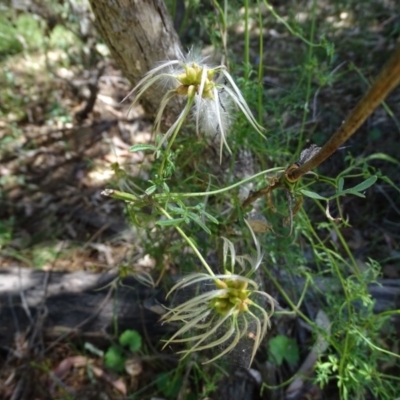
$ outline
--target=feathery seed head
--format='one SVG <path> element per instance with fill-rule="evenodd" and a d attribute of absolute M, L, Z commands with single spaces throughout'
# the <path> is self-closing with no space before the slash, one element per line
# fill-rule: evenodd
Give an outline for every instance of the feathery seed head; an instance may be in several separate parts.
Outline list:
<path fill-rule="evenodd" d="M 161 101 L 155 122 L 155 131 L 159 132 L 162 116 L 169 101 L 176 95 L 187 97 L 187 103 L 177 120 L 165 134 L 159 146 L 165 141 L 181 126 L 181 122 L 187 117 L 189 109 L 193 107 L 193 113 L 196 123 L 196 131 L 205 134 L 212 142 L 216 136 L 220 136 L 220 158 L 222 158 L 222 149 L 224 145 L 230 151 L 226 138 L 233 120 L 232 109 L 234 105 L 242 111 L 255 130 L 262 135 L 263 128 L 257 123 L 239 89 L 231 76 L 223 65 L 212 67 L 206 64 L 206 59 L 199 56 L 195 51 L 191 50 L 185 55 L 181 54 L 179 60 L 171 60 L 161 63 L 146 74 L 133 90 L 126 96 L 124 100 L 134 93 L 136 97 L 131 107 L 138 101 L 145 91 L 155 84 L 162 84 L 167 90 Z"/>
<path fill-rule="evenodd" d="M 252 338 L 252 347 L 250 359 L 250 364 L 267 331 L 274 308 L 274 299 L 268 294 L 259 290 L 258 284 L 251 277 L 258 267 L 262 257 L 257 239 L 252 231 L 253 238 L 256 242 L 257 256 L 253 258 L 236 256 L 233 245 L 229 240 L 224 239 L 225 254 L 224 259 L 224 274 L 212 275 L 204 273 L 195 273 L 183 279 L 172 288 L 170 293 L 194 285 L 202 288 L 199 294 L 183 303 L 169 310 L 163 317 L 164 322 L 180 322 L 184 324 L 167 342 L 164 347 L 172 343 L 192 343 L 188 349 L 179 352 L 186 356 L 193 352 L 209 349 L 221 345 L 223 349 L 218 355 L 207 362 L 213 361 L 228 353 L 236 347 L 243 338 Z M 242 271 L 246 261 L 250 264 L 250 270 L 245 276 L 234 273 L 235 267 L 238 263 Z"/>

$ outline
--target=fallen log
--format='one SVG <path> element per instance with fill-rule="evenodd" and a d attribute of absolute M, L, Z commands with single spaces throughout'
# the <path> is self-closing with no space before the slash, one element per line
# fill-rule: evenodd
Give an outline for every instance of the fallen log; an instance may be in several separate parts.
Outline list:
<path fill-rule="evenodd" d="M 84 271 L 74 272 L 51 272 L 15 267 L 16 268 L 0 269 L 0 348 L 13 346 L 16 334 L 35 329 L 41 333 L 45 338 L 54 340 L 68 336 L 88 338 L 93 341 L 110 340 L 116 330 L 134 329 L 139 331 L 154 343 L 167 333 L 171 333 L 175 327 L 160 324 L 159 320 L 166 294 L 162 289 L 147 287 L 131 276 L 119 280 L 116 273 L 97 274 Z M 376 300 L 374 312 L 381 312 L 400 308 L 400 279 L 383 279 L 379 283 L 369 285 L 370 294 Z M 315 280 L 316 287 L 308 292 L 307 299 L 318 297 L 318 292 L 325 293 L 329 290 L 340 291 L 340 286 L 329 278 Z M 290 293 L 294 283 L 289 281 L 281 284 Z M 304 282 L 296 279 L 296 288 L 303 287 Z"/>
<path fill-rule="evenodd" d="M 163 300 L 165 294 L 159 289 L 146 287 L 131 275 L 119 281 L 116 273 L 99 274 L 82 271 L 69 273 L 41 271 L 15 267 L 16 268 L 0 269 L 0 344 L 2 348 L 12 346 L 17 334 L 25 333 L 29 330 L 37 329 L 45 338 L 54 339 L 64 336 L 82 337 L 101 340 L 113 336 L 117 327 L 119 333 L 126 329 L 135 329 L 156 341 L 167 332 L 168 327 L 162 325 L 158 322 L 160 317 L 159 312 L 154 312 L 152 305 L 157 305 L 157 299 Z"/>

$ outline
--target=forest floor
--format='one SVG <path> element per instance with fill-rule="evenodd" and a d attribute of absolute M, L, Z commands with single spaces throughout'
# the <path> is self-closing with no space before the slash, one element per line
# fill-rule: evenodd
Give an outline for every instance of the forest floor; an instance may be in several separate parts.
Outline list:
<path fill-rule="evenodd" d="M 77 44 L 65 27 L 55 27 L 61 32 L 53 32 L 57 46 L 50 41 L 44 18 L 19 17 L 16 23 L 23 30 L 42 36 L 42 46 L 36 50 L 28 40 L 18 35 L 8 49 L 0 49 L 2 71 L 0 101 L 0 270 L 18 267 L 46 271 L 82 271 L 102 273 L 128 266 L 133 270 L 151 272 L 156 262 L 146 254 L 134 230 L 127 221 L 123 203 L 101 195 L 104 189 L 117 186 L 116 165 L 122 166 L 134 177 L 147 180 L 152 159 L 140 152 L 130 153 L 131 145 L 151 141 L 152 125 L 139 105 L 129 111 L 129 101 L 121 102 L 131 88 L 103 46 L 96 43 L 97 37 L 95 33 L 83 44 Z M 68 340 L 59 343 L 45 359 L 31 353 L 27 345 L 29 332 L 19 332 L 15 326 L 15 342 L 0 350 L 0 359 L 5 359 L 0 374 L 0 398 L 5 399 L 42 399 L 47 398 L 118 399 L 135 390 L 143 373 L 141 363 L 133 362 L 130 370 L 120 376 L 108 371 L 94 351 L 85 353 Z M 348 245 L 362 267 L 371 256 L 382 263 L 382 278 L 399 280 L 400 207 L 399 196 L 399 165 L 378 160 L 374 165 L 395 184 L 390 187 L 379 182 L 366 200 L 350 198 L 343 201 L 343 213 L 351 217 L 351 225 L 343 229 Z M 388 100 L 389 112 L 380 107 L 359 132 L 361 139 L 352 140 L 348 143 L 355 155 L 365 157 L 378 151 L 398 160 L 399 145 L 400 91 L 396 90 Z M 314 118 L 310 118 L 310 132 L 330 133 L 346 115 L 366 86 L 354 71 L 333 87 L 327 88 L 314 98 L 320 107 Z M 368 76 L 374 76 L 384 60 L 379 57 L 392 49 L 395 40 L 386 40 L 383 32 L 391 21 L 384 20 L 364 43 L 368 50 L 363 55 L 354 51 L 360 38 L 357 31 L 348 32 L 338 54 L 357 65 L 369 62 L 370 70 L 363 69 Z M 270 30 L 270 49 L 279 67 L 287 64 L 292 45 L 272 40 L 278 33 Z M 273 85 L 270 95 L 277 87 L 290 88 L 290 82 L 271 68 L 266 80 Z M 322 167 L 334 176 L 344 163 L 345 152 Z M 32 396 L 22 388 L 29 382 L 41 388 Z M 292 115 L 285 115 L 287 127 L 300 122 Z M 308 393 L 309 398 L 322 398 L 322 393 Z M 49 397 L 40 397 L 44 391 Z"/>

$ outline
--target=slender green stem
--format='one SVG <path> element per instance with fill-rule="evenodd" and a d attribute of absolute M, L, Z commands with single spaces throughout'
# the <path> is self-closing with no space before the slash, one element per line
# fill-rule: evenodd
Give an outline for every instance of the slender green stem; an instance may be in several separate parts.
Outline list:
<path fill-rule="evenodd" d="M 215 275 L 211 268 L 198 250 L 194 243 L 184 232 L 179 226 L 174 226 L 175 228 L 192 249 L 199 259 L 207 271 L 211 276 L 215 277 Z M 164 215 L 170 220 L 172 220 L 173 219 L 165 209 L 158 205 L 156 205 L 159 211 Z"/>
<path fill-rule="evenodd" d="M 381 378 L 388 378 L 396 381 L 400 381 L 400 377 L 395 376 L 387 374 L 379 373 L 376 375 L 379 376 Z"/>
<path fill-rule="evenodd" d="M 354 256 L 340 230 L 337 225 L 337 224 L 334 223 L 332 224 L 336 234 L 338 237 L 350 260 L 353 265 L 354 271 L 359 278 L 361 274 L 361 272 L 359 266 Z"/>
<path fill-rule="evenodd" d="M 340 375 L 345 376 L 348 359 L 351 355 L 349 350 L 350 348 L 350 333 L 347 329 L 342 354 L 339 365 Z M 341 243 L 349 257 L 353 265 L 354 271 L 359 278 L 360 274 L 360 271 L 355 259 L 341 233 L 336 224 L 332 223 L 333 228 L 338 236 Z M 345 285 L 345 281 L 341 273 L 340 269 L 334 261 L 333 265 L 334 265 L 336 275 L 338 276 L 345 294 L 346 302 L 347 314 L 351 316 L 351 304 L 350 295 Z"/>
<path fill-rule="evenodd" d="M 352 272 L 358 277 L 360 277 L 360 270 L 358 265 L 348 245 L 341 232 L 336 223 L 332 223 L 331 225 L 333 228 L 339 240 L 346 252 L 353 266 L 353 268 Z M 320 209 L 324 214 L 325 210 L 321 203 L 318 201 L 315 202 Z"/>
<path fill-rule="evenodd" d="M 244 52 L 245 74 L 245 79 L 248 80 L 250 71 L 250 60 L 249 47 L 250 43 L 249 26 L 249 4 L 248 0 L 244 0 L 244 35 L 245 35 L 244 39 L 245 45 Z"/>
<path fill-rule="evenodd" d="M 168 145 L 163 156 L 163 158 L 159 171 L 159 176 L 162 177 L 163 175 L 164 170 L 166 161 L 171 150 L 173 144 L 177 135 L 180 130 L 190 111 L 194 102 L 194 95 L 188 97 L 188 100 L 185 106 L 184 112 L 180 117 L 177 125 L 173 133 L 171 138 L 168 141 Z"/>
<path fill-rule="evenodd" d="M 220 14 L 223 28 L 225 29 L 226 27 L 226 22 L 224 10 L 221 7 L 217 0 L 213 0 L 213 3 L 215 7 L 216 7 Z"/>
<path fill-rule="evenodd" d="M 350 298 L 345 281 L 335 259 L 334 260 L 333 254 L 337 254 L 331 250 L 326 248 L 324 244 L 315 231 L 313 226 L 309 223 L 309 229 L 323 250 L 331 257 L 332 263 L 331 263 L 339 280 L 345 296 L 346 300 L 345 306 L 347 307 L 347 313 L 350 317 L 351 313 L 351 302 Z M 340 363 L 339 366 L 340 372 L 340 376 L 344 376 L 345 372 L 344 371 L 348 358 L 348 351 L 349 347 L 350 335 L 348 329 L 345 334 L 344 345 L 343 349 L 339 349 L 338 346 L 334 344 L 337 351 L 341 353 Z M 315 248 L 315 244 L 311 243 L 314 248 Z"/>
<path fill-rule="evenodd" d="M 276 167 L 266 170 L 262 171 L 248 178 L 244 179 L 229 186 L 224 188 L 211 191 L 203 192 L 181 193 L 162 193 L 154 194 L 150 197 L 158 201 L 167 199 L 182 198 L 198 197 L 202 197 L 219 194 L 233 189 L 240 186 L 261 176 L 272 172 L 276 172 L 284 170 L 280 167 Z M 129 193 L 110 189 L 106 189 L 102 194 L 107 196 L 126 201 L 136 203 L 149 203 L 146 201 L 146 197 L 140 197 L 136 195 Z"/>
<path fill-rule="evenodd" d="M 397 310 L 392 310 L 384 311 L 378 314 L 375 314 L 373 317 L 374 321 L 375 321 L 379 318 L 388 318 L 394 316 L 392 315 L 400 314 L 400 309 L 395 309 Z"/>
<path fill-rule="evenodd" d="M 356 333 L 372 348 L 378 351 L 389 355 L 398 358 L 400 358 L 400 355 L 394 353 L 382 348 L 375 345 L 366 337 L 363 335 L 362 335 L 358 330 L 354 332 Z"/>
<path fill-rule="evenodd" d="M 258 10 L 258 21 L 260 33 L 259 36 L 259 49 L 258 72 L 258 97 L 257 101 L 258 107 L 258 122 L 261 126 L 263 118 L 263 88 L 264 66 L 263 61 L 264 57 L 263 55 L 264 51 L 263 28 L 263 20 L 260 6 L 260 2 L 261 1 L 257 0 Z"/>
<path fill-rule="evenodd" d="M 153 199 L 160 200 L 166 198 L 172 198 L 177 197 L 182 198 L 197 197 L 201 197 L 214 195 L 229 191 L 244 184 L 253 180 L 268 173 L 282 171 L 282 167 L 274 167 L 276 168 L 271 168 L 267 170 L 262 171 L 247 178 L 233 184 L 229 186 L 219 189 L 211 191 L 204 192 L 182 193 L 155 194 Z"/>
<path fill-rule="evenodd" d="M 265 271 L 271 281 L 281 294 L 284 299 L 292 310 L 311 326 L 316 326 L 316 323 L 310 319 L 299 309 L 297 305 L 295 305 L 286 292 L 275 277 L 274 276 L 268 269 L 263 270 Z M 338 350 L 336 344 L 329 336 L 324 338 L 334 347 Z"/>
<path fill-rule="evenodd" d="M 224 54 L 223 58 L 222 63 L 229 67 L 229 62 L 227 48 L 227 9 L 228 3 L 227 5 L 227 0 L 224 1 L 224 8 L 223 10 L 220 4 L 219 4 L 217 0 L 212 0 L 214 6 L 218 11 L 220 16 L 221 22 L 221 26 L 220 30 L 223 49 L 224 49 Z"/>
<path fill-rule="evenodd" d="M 296 306 L 297 309 L 299 309 L 304 299 L 305 295 L 307 291 L 308 286 L 311 279 L 310 276 L 307 275 L 306 280 L 304 287 L 302 291 L 302 293 Z"/>
<path fill-rule="evenodd" d="M 271 13 L 275 18 L 278 21 L 283 24 L 286 28 L 293 36 L 297 37 L 303 41 L 305 43 L 310 46 L 315 47 L 320 47 L 323 45 L 312 43 L 312 42 L 308 40 L 297 32 L 289 25 L 287 21 L 278 14 L 277 14 L 272 5 L 270 5 L 268 1 L 264 0 L 264 3 L 266 7 Z"/>
<path fill-rule="evenodd" d="M 306 68 L 307 74 L 306 93 L 304 109 L 303 115 L 301 123 L 300 132 L 298 143 L 297 153 L 299 153 L 303 145 L 304 129 L 309 112 L 309 106 L 311 94 L 311 85 L 313 77 L 314 70 L 313 55 L 314 46 L 308 46 L 307 61 L 308 68 Z M 316 18 L 315 11 L 316 7 L 315 0 L 313 0 L 312 7 L 311 18 L 311 22 L 309 42 L 312 43 L 314 39 L 315 34 L 316 22 Z"/>
<path fill-rule="evenodd" d="M 280 284 L 276 278 L 275 280 L 274 274 L 270 272 L 266 267 L 264 270 L 268 277 L 281 294 L 284 299 L 291 309 L 305 321 L 311 325 L 313 325 L 313 321 L 308 318 L 293 302 L 286 292 Z"/>
<path fill-rule="evenodd" d="M 221 36 L 222 38 L 222 42 L 223 44 L 225 57 L 223 61 L 224 63 L 227 67 L 229 70 L 230 64 L 228 50 L 227 44 L 228 36 L 227 26 L 228 22 L 228 0 L 224 0 L 224 4 L 223 25 L 223 31 Z"/>

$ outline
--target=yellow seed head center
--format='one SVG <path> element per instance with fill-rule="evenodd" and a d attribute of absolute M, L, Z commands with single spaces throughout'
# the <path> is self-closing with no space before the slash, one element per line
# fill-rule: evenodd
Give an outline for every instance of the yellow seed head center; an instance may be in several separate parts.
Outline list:
<path fill-rule="evenodd" d="M 224 293 L 211 301 L 211 306 L 220 314 L 224 315 L 230 311 L 234 308 L 237 313 L 241 312 L 248 311 L 248 307 L 251 303 L 251 300 L 249 298 L 251 291 L 247 290 L 248 283 L 240 280 L 234 279 L 223 281 L 219 279 L 215 281 L 215 286 L 219 289 L 223 289 L 226 291 Z"/>
<path fill-rule="evenodd" d="M 215 87 L 215 83 L 212 80 L 215 74 L 215 70 L 207 70 L 206 75 L 204 80 L 203 75 L 203 68 L 196 64 L 195 62 L 190 65 L 184 65 L 185 72 L 177 76 L 177 80 L 182 84 L 176 89 L 176 94 L 187 96 L 191 96 L 195 93 L 199 93 L 201 84 L 203 78 L 204 82 L 202 96 L 204 98 L 208 98 L 213 99 L 213 88 Z M 188 90 L 193 87 L 194 87 L 194 90 Z"/>

